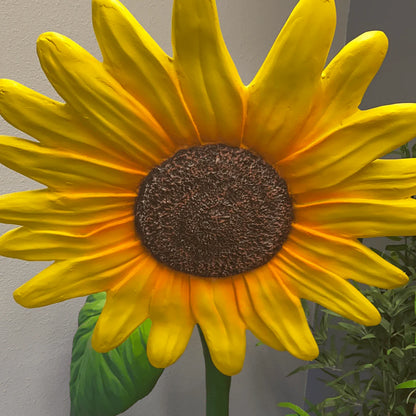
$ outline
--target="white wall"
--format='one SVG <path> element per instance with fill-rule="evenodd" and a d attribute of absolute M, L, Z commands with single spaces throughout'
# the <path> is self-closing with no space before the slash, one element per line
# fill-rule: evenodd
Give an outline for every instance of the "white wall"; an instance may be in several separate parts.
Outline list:
<path fill-rule="evenodd" d="M 0 258 L 0 416 L 69 416 L 69 368 L 73 335 L 76 329 L 77 315 L 84 300 L 78 299 L 36 310 L 26 310 L 13 302 L 12 291 L 45 267 L 45 263 L 32 263 Z M 39 34 L 46 31 L 57 31 L 70 37 L 98 57 L 99 51 L 94 38 L 90 17 L 90 0 L 0 0 L 0 78 L 11 78 L 54 98 L 58 98 L 41 71 L 35 52 L 35 42 Z M 305 375 L 299 375 L 286 380 L 285 375 L 301 363 L 287 354 L 274 351 L 265 346 L 255 346 L 256 340 L 249 336 L 245 367 L 241 374 L 232 378 L 231 415 L 285 415 L 286 411 L 276 409 L 276 403 L 283 400 L 301 403 L 304 395 Z M 274 39 L 297 0 L 217 0 L 225 38 L 244 81 L 248 82 L 259 67 Z M 166 370 L 152 394 L 127 411 L 124 415 L 169 416 L 195 416 L 204 414 L 204 374 L 202 354 L 198 338 L 194 335 L 186 352 L 179 362 Z M 170 22 L 171 0 L 125 0 L 123 1 L 166 51 L 170 52 Z M 0 166 L 0 194 L 36 188 L 37 184 L 5 168 Z M 344 43 L 349 0 L 339 0 L 339 26 L 336 38 L 336 50 Z M 0 129 L 1 134 L 22 135 L 1 120 Z M 0 225 L 0 234 L 12 227 Z"/>

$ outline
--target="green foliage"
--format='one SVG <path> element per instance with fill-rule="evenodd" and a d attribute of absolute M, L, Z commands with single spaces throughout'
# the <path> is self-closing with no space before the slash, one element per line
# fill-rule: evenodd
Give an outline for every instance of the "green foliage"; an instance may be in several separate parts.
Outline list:
<path fill-rule="evenodd" d="M 334 393 L 318 404 L 309 403 L 306 414 L 297 411 L 297 415 L 332 416 L 408 416 L 416 414 L 416 305 L 415 297 L 416 289 L 416 237 L 389 237 L 391 243 L 386 246 L 383 252 L 374 250 L 387 260 L 408 274 L 410 280 L 407 286 L 393 290 L 383 290 L 375 288 L 360 288 L 365 296 L 370 299 L 380 312 L 382 316 L 381 324 L 374 327 L 367 327 L 347 321 L 330 311 L 318 308 L 315 313 L 314 333 L 321 350 L 320 356 L 313 362 L 297 369 L 293 373 L 304 370 L 320 371 L 324 382 Z M 402 157 L 416 157 L 416 146 L 405 145 L 399 150 Z"/>
<path fill-rule="evenodd" d="M 319 416 L 347 416 L 351 415 L 376 416 L 396 416 L 411 415 L 416 400 L 408 396 L 408 392 L 396 389 L 396 386 L 415 376 L 416 372 L 415 348 L 416 326 L 416 317 L 414 311 L 415 285 L 415 275 L 412 275 L 412 282 L 407 287 L 389 291 L 372 288 L 364 289 L 364 293 L 382 313 L 382 323 L 374 327 L 366 327 L 331 316 L 328 325 L 339 334 L 339 338 L 343 344 L 343 349 L 339 349 L 335 342 L 331 339 L 322 344 L 322 353 L 315 362 L 305 368 L 320 368 L 325 375 L 325 383 L 335 391 L 334 395 L 315 405 L 311 405 L 308 410 Z M 324 310 L 321 316 L 327 316 L 328 312 Z M 416 239 L 413 245 L 416 249 Z"/>
<path fill-rule="evenodd" d="M 125 342 L 115 349 L 105 354 L 98 353 L 91 348 L 91 339 L 92 333 L 105 302 L 106 293 L 98 293 L 88 297 L 86 302 L 79 315 L 79 327 L 74 338 L 72 356 L 70 385 L 71 405 L 71 416 L 114 416 L 123 412 L 137 401 L 151 392 L 163 370 L 152 367 L 147 358 L 146 346 L 151 324 L 148 320 L 135 330 Z"/>

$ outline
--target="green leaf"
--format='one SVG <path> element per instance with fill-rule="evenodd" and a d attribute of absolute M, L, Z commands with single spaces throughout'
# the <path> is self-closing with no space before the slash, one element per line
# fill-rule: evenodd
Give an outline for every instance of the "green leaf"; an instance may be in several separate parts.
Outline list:
<path fill-rule="evenodd" d="M 400 407 L 396 407 L 395 410 L 397 413 L 398 411 L 400 415 L 403 416 L 407 416 L 407 414 L 405 408 L 402 406 L 398 406 Z"/>
<path fill-rule="evenodd" d="M 393 354 L 400 358 L 402 358 L 404 357 L 404 353 L 401 349 L 396 347 L 393 347 L 387 350 L 387 355 Z"/>
<path fill-rule="evenodd" d="M 411 151 L 412 157 L 416 157 L 416 143 L 411 147 Z"/>
<path fill-rule="evenodd" d="M 368 334 L 360 338 L 362 340 L 371 339 L 375 339 L 376 337 L 375 335 L 370 333 L 371 334 Z"/>
<path fill-rule="evenodd" d="M 387 238 L 393 241 L 401 241 L 402 239 L 402 237 L 394 236 L 388 236 Z"/>
<path fill-rule="evenodd" d="M 408 145 L 409 144 L 405 144 L 400 147 L 400 150 L 402 157 L 407 158 L 408 158 L 412 155 L 410 155 L 410 151 Z"/>
<path fill-rule="evenodd" d="M 395 245 L 388 245 L 384 248 L 388 251 L 402 251 L 407 249 L 407 245 L 405 244 L 399 244 Z"/>
<path fill-rule="evenodd" d="M 163 371 L 154 367 L 149 363 L 146 353 L 146 346 L 151 324 L 148 320 L 135 330 L 125 342 L 115 349 L 105 354 L 98 353 L 91 347 L 91 336 L 106 299 L 106 293 L 98 293 L 88 297 L 86 302 L 79 315 L 78 323 L 79 327 L 74 338 L 72 354 L 70 386 L 71 406 L 71 416 L 114 416 L 123 412 L 136 402 L 150 393 Z"/>
<path fill-rule="evenodd" d="M 408 380 L 408 381 L 401 383 L 395 386 L 395 389 L 415 388 L 416 388 L 416 380 Z"/>
<path fill-rule="evenodd" d="M 279 404 L 278 402 L 278 407 L 284 408 L 288 408 L 295 411 L 298 416 L 310 416 L 310 415 L 298 406 L 293 404 L 294 403 L 286 402 L 280 402 Z"/>

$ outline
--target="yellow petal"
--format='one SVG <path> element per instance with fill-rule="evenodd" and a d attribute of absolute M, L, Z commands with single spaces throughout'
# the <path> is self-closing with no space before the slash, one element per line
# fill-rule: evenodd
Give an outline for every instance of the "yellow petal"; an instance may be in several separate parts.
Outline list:
<path fill-rule="evenodd" d="M 411 236 L 416 234 L 416 200 L 411 198 L 395 201 L 390 200 L 356 199 L 348 199 L 332 200 L 295 206 L 295 215 L 297 223 L 325 232 L 332 233 L 347 237 L 358 237 L 403 236 Z"/>
<path fill-rule="evenodd" d="M 95 227 L 92 231 L 84 232 L 77 230 L 73 230 L 67 226 L 67 230 L 61 231 L 37 229 L 22 227 L 9 231 L 0 238 L 0 255 L 32 261 L 40 261 L 65 260 L 71 258 L 80 257 L 102 250 L 106 247 L 125 242 L 137 240 L 137 238 L 134 227 L 134 218 L 132 214 L 130 218 L 113 221 L 107 224 Z"/>
<path fill-rule="evenodd" d="M 351 198 L 374 199 L 393 199 L 406 198 L 416 194 L 416 159 L 410 158 L 403 159 L 377 159 L 350 177 L 335 186 L 312 192 L 308 192 L 296 195 L 296 202 L 300 204 L 304 204 L 316 201 L 327 201 L 333 199 Z"/>
<path fill-rule="evenodd" d="M 308 146 L 291 155 L 278 163 L 278 170 L 287 182 L 292 193 L 299 193 L 329 187 L 339 183 L 355 173 L 377 158 L 386 154 L 412 139 L 416 134 L 416 104 L 395 104 L 358 112 L 344 121 L 342 125 L 329 132 L 326 137 L 319 138 Z"/>
<path fill-rule="evenodd" d="M 293 224 L 289 238 L 285 243 L 284 248 L 307 260 L 311 263 L 317 264 L 344 279 L 352 279 L 361 283 L 388 289 L 407 284 L 408 278 L 404 272 L 379 256 L 372 250 L 355 240 L 340 237 L 320 232 L 311 228 L 305 227 L 299 224 Z"/>
<path fill-rule="evenodd" d="M 98 42 L 104 59 L 104 63 L 107 69 L 122 86 L 138 100 L 141 104 L 145 106 L 174 141 L 180 146 L 190 146 L 199 144 L 198 134 L 184 102 L 172 61 L 134 18 L 126 8 L 117 0 L 93 0 L 93 23 Z"/>
<path fill-rule="evenodd" d="M 182 90 L 193 118 L 198 128 L 202 142 L 219 142 L 236 146 L 240 146 L 245 110 L 244 87 L 232 60 L 228 52 L 220 30 L 216 7 L 215 0 L 204 1 L 196 0 L 174 0 L 172 37 L 174 56 L 174 62 Z"/>
<path fill-rule="evenodd" d="M 319 353 L 317 345 L 310 330 L 299 298 L 291 292 L 273 268 L 267 265 L 254 270 L 245 276 L 245 282 L 255 310 L 265 324 L 275 335 L 279 339 L 286 350 L 296 357 L 305 360 L 313 360 Z"/>
<path fill-rule="evenodd" d="M 3 223 L 25 225 L 34 228 L 40 228 L 49 230 L 79 227 L 80 232 L 89 230 L 94 226 L 123 218 L 132 218 L 135 194 L 111 193 L 82 193 L 76 192 L 58 193 L 43 189 L 34 191 L 28 191 L 4 195 L 0 195 L 0 219 Z"/>
<path fill-rule="evenodd" d="M 126 91 L 119 84 L 104 68 L 103 64 L 98 61 L 73 41 L 61 35 L 54 33 L 45 33 L 39 37 L 37 45 L 39 58 L 43 69 L 49 80 L 60 95 L 79 115 L 108 145 L 136 162 L 141 169 L 149 169 L 171 155 L 175 148 L 166 134 L 148 111 Z"/>
<path fill-rule="evenodd" d="M 239 314 L 237 307 L 237 302 L 231 278 L 225 279 L 214 279 L 210 280 L 194 277 L 190 279 L 191 289 L 191 304 L 193 313 L 197 322 L 200 326 L 203 333 L 209 349 L 211 358 L 218 370 L 227 375 L 234 375 L 241 371 L 244 361 L 246 343 L 245 330 L 245 326 Z"/>
<path fill-rule="evenodd" d="M 133 264 L 122 277 L 116 286 L 112 287 L 107 293 L 106 302 L 98 320 L 91 339 L 92 345 L 95 350 L 102 353 L 110 351 L 125 341 L 128 337 L 148 316 L 149 301 L 151 297 L 154 279 L 153 274 L 157 273 L 158 266 L 155 260 L 151 256 L 144 254 L 143 256 L 135 260 Z"/>
<path fill-rule="evenodd" d="M 380 67 L 388 48 L 388 40 L 384 33 L 379 31 L 373 31 L 364 33 L 347 44 L 322 72 L 322 87 L 316 96 L 313 109 L 307 121 L 291 147 L 291 152 L 298 150 L 313 141 L 315 137 L 320 136 L 325 132 L 342 123 L 344 119 L 357 112 L 359 105 L 368 86 Z"/>
<path fill-rule="evenodd" d="M 138 242 L 131 242 L 123 245 L 115 246 L 100 253 L 92 255 L 55 263 L 44 270 L 20 287 L 14 293 L 14 297 L 17 303 L 29 308 L 45 306 L 54 303 L 107 290 L 119 280 L 122 279 L 131 266 L 131 262 L 141 255 L 143 250 Z"/>
<path fill-rule="evenodd" d="M 299 256 L 293 252 L 283 248 L 272 262 L 272 263 L 287 282 L 290 287 L 293 287 L 300 297 L 313 301 L 347 318 L 364 325 L 377 325 L 380 321 L 380 316 L 376 308 L 352 285 L 332 272 L 327 270 L 319 265 Z"/>
<path fill-rule="evenodd" d="M 406 198 L 416 194 L 416 159 L 411 158 L 391 160 L 382 159 L 376 160 L 349 178 L 337 185 L 339 192 L 346 196 L 360 198 L 393 199 Z"/>
<path fill-rule="evenodd" d="M 100 138 L 85 127 L 82 122 L 68 106 L 44 96 L 14 81 L 3 79 L 0 83 L 0 113 L 4 119 L 15 127 L 33 137 L 46 147 L 68 150 L 96 158 L 130 167 L 134 166 L 130 158 L 122 158 L 118 151 L 110 148 Z"/>
<path fill-rule="evenodd" d="M 320 86 L 321 75 L 334 34 L 336 19 L 335 5 L 333 0 L 300 0 L 282 30 L 258 73 L 248 88 L 248 109 L 246 125 L 243 141 L 247 146 L 263 156 L 271 163 L 278 161 L 286 155 L 286 149 L 289 145 L 303 124 L 310 111 L 314 98 Z"/>
<path fill-rule="evenodd" d="M 104 161 L 78 154 L 45 147 L 31 141 L 7 136 L 0 136 L 0 163 L 24 175 L 52 188 L 59 190 L 67 189 L 88 190 L 102 190 L 116 188 L 129 191 L 136 190 L 145 174 L 145 172 L 124 167 L 120 164 L 114 165 Z"/>
<path fill-rule="evenodd" d="M 147 347 L 147 352 L 150 363 L 157 368 L 164 368 L 174 363 L 184 352 L 190 338 L 195 325 L 195 321 L 191 313 L 189 294 L 189 276 L 183 275 L 166 268 L 163 268 L 158 274 L 154 288 L 149 310 L 149 316 L 152 322 L 151 330 L 149 335 Z"/>
<path fill-rule="evenodd" d="M 254 308 L 252 301 L 250 298 L 243 276 L 233 277 L 233 281 L 240 314 L 246 324 L 248 329 L 262 342 L 271 347 L 277 350 L 283 350 L 285 349 L 281 342 L 274 332 L 267 326 Z"/>

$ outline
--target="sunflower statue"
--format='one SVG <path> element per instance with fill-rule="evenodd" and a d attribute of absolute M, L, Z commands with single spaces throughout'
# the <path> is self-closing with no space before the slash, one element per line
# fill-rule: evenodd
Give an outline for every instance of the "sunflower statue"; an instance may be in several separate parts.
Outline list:
<path fill-rule="evenodd" d="M 367 326 L 380 323 L 379 312 L 348 280 L 390 289 L 407 283 L 407 275 L 358 242 L 357 238 L 416 234 L 416 161 L 378 159 L 416 136 L 416 104 L 397 104 L 361 111 L 357 107 L 387 52 L 387 37 L 381 32 L 367 32 L 346 45 L 328 66 L 324 67 L 335 29 L 336 15 L 334 0 L 300 0 L 282 30 L 253 81 L 244 86 L 222 39 L 214 0 L 175 0 L 173 7 L 173 57 L 167 56 L 118 0 L 93 0 L 93 24 L 104 62 L 100 62 L 71 40 L 54 32 L 41 35 L 36 46 L 43 71 L 65 103 L 59 103 L 8 79 L 0 82 L 0 113 L 7 121 L 37 141 L 4 136 L 0 138 L 0 161 L 6 166 L 45 185 L 43 189 L 5 195 L 0 198 L 0 221 L 20 225 L 0 238 L 0 255 L 27 260 L 54 260 L 52 264 L 14 292 L 15 301 L 26 307 L 40 307 L 71 298 L 106 292 L 106 299 L 90 341 L 95 352 L 107 353 L 122 345 L 139 328 L 151 321 L 147 342 L 147 356 L 152 368 L 164 368 L 174 363 L 184 351 L 195 325 L 199 326 L 210 372 L 225 381 L 242 369 L 245 352 L 245 332 L 248 328 L 259 340 L 277 350 L 286 350 L 299 359 L 312 360 L 319 352 L 303 311 L 301 298 L 316 302 L 345 317 Z M 223 415 L 228 403 L 220 407 L 207 414 Z"/>

